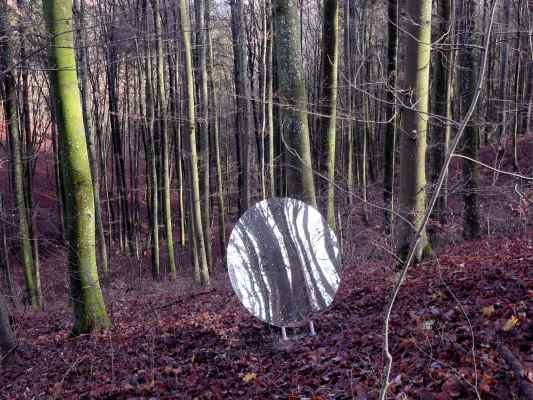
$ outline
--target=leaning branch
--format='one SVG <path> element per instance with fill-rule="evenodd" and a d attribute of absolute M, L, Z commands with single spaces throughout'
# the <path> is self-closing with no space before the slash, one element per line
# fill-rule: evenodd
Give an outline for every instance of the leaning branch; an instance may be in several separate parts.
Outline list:
<path fill-rule="evenodd" d="M 492 7 L 490 20 L 485 37 L 485 42 L 483 47 L 484 53 L 481 70 L 477 84 L 473 100 L 464 119 L 461 124 L 456 136 L 449 149 L 443 167 L 440 172 L 435 191 L 433 193 L 421 224 L 416 233 L 411 245 L 407 259 L 402 269 L 394 286 L 390 300 L 386 307 L 384 323 L 384 341 L 383 345 L 385 357 L 384 375 L 382 381 L 379 399 L 385 400 L 390 383 L 390 375 L 392 366 L 393 358 L 390 352 L 389 341 L 389 330 L 392 311 L 397 297 L 409 269 L 413 262 L 414 256 L 421 239 L 422 233 L 425 229 L 437 201 L 445 179 L 448 173 L 449 166 L 453 155 L 473 114 L 479 99 L 483 85 L 487 67 L 487 63 L 489 55 L 489 46 L 497 0 L 494 0 Z"/>

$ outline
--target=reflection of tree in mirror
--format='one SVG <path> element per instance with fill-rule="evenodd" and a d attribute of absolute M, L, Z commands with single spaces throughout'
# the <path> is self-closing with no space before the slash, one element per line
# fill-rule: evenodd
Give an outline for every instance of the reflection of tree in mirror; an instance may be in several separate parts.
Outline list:
<path fill-rule="evenodd" d="M 231 235 L 227 252 L 228 269 L 234 290 L 247 310 L 261 320 L 277 326 L 286 326 L 306 320 L 311 313 L 323 310 L 331 304 L 340 283 L 340 257 L 336 238 L 325 220 L 317 210 L 297 200 L 276 198 L 258 203 L 244 214 L 236 225 Z"/>

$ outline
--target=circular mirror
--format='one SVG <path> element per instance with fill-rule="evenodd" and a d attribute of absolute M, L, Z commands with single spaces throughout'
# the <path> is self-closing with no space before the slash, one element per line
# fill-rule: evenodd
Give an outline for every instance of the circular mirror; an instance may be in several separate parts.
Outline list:
<path fill-rule="evenodd" d="M 232 231 L 227 248 L 227 264 L 232 287 L 246 309 L 261 320 L 279 327 L 294 326 L 307 320 L 311 313 L 324 310 L 331 304 L 340 284 L 341 263 L 337 239 L 325 220 L 316 209 L 298 200 L 286 198 L 273 198 L 259 202 L 244 213 Z"/>

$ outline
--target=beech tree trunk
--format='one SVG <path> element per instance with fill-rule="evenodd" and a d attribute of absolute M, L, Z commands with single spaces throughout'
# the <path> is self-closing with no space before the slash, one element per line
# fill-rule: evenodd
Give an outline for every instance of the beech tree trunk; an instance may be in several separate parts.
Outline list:
<path fill-rule="evenodd" d="M 196 142 L 195 94 L 192 61 L 192 52 L 190 36 L 191 31 L 188 4 L 186 0 L 180 0 L 180 14 L 181 22 L 180 26 L 184 48 L 187 92 L 187 118 L 186 127 L 189 134 L 190 156 L 190 166 L 192 193 L 192 218 L 194 225 L 193 231 L 195 238 L 195 253 L 199 263 L 200 275 L 201 282 L 205 287 L 210 285 L 209 269 L 208 268 L 202 221 L 200 190 L 198 167 L 198 159 Z"/>
<path fill-rule="evenodd" d="M 409 226 L 406 222 L 400 220 L 398 234 L 398 256 L 402 261 L 407 254 L 414 234 L 419 228 L 426 209 L 426 172 L 425 167 L 428 125 L 429 81 L 431 41 L 431 22 L 432 0 L 408 0 L 405 21 L 407 47 L 406 52 L 406 85 L 410 95 L 405 99 L 407 106 L 403 111 L 404 115 L 404 121 L 400 138 L 400 212 L 414 227 Z M 427 245 L 427 234 L 423 232 L 423 236 L 416 253 L 416 258 L 420 260 Z"/>
<path fill-rule="evenodd" d="M 86 143 L 81 102 L 76 69 L 73 29 L 72 0 L 43 0 L 44 8 L 47 25 L 51 36 L 51 52 L 52 70 L 51 77 L 55 87 L 58 119 L 63 184 L 65 185 L 69 272 L 70 280 L 70 293 L 74 310 L 74 326 L 72 330 L 73 335 L 89 332 L 97 328 L 110 326 L 100 286 L 96 264 L 94 205 L 93 187 Z"/>
<path fill-rule="evenodd" d="M 216 170 L 216 178 L 218 206 L 218 217 L 219 243 L 222 255 L 224 258 L 226 245 L 225 234 L 225 213 L 224 190 L 224 186 L 221 161 L 221 148 L 220 137 L 218 103 L 217 99 L 218 91 L 218 86 L 213 76 L 214 65 L 213 62 L 213 53 L 211 36 L 209 26 L 207 26 L 208 42 L 208 68 L 207 68 L 209 84 L 209 88 L 210 124 L 210 134 L 213 138 L 214 146 L 214 158 Z M 206 10 L 206 15 L 210 15 L 210 6 Z M 206 22 L 210 22 L 208 18 Z"/>
<path fill-rule="evenodd" d="M 326 0 L 324 4 L 322 50 L 321 97 L 320 101 L 322 105 L 320 109 L 322 116 L 320 118 L 318 135 L 325 140 L 325 145 L 327 161 L 326 163 L 327 189 L 327 197 L 326 212 L 328 224 L 335 230 L 335 172 L 336 150 L 336 127 L 338 80 L 338 53 L 339 29 L 338 25 L 339 5 L 338 0 Z"/>
<path fill-rule="evenodd" d="M 480 178 L 479 165 L 466 159 L 463 159 L 464 201 L 464 209 L 463 232 L 465 238 L 471 239 L 479 237 L 480 231 L 479 190 L 479 182 Z M 466 46 L 460 51 L 459 58 L 459 63 L 461 67 L 461 74 L 458 74 L 459 84 L 459 91 L 458 96 L 461 100 L 462 106 L 462 112 L 465 113 L 472 101 L 476 89 L 475 74 L 475 65 L 472 46 Z M 479 160 L 479 149 L 480 145 L 478 129 L 470 123 L 465 130 L 463 142 L 463 154 L 475 160 Z M 473 42 L 475 29 L 474 13 L 475 9 L 475 4 L 474 0 L 465 0 L 462 5 L 463 24 L 461 28 L 465 39 Z"/>
<path fill-rule="evenodd" d="M 254 125 L 251 119 L 252 111 L 250 100 L 251 89 L 250 88 L 250 80 L 248 76 L 247 43 L 244 33 L 244 20 L 242 0 L 230 0 L 231 12 L 231 25 L 233 41 L 235 94 L 236 98 L 236 131 L 238 147 L 239 185 L 239 213 L 242 214 L 248 209 L 250 200 L 250 164 L 251 152 L 250 139 L 251 131 Z"/>
<path fill-rule="evenodd" d="M 98 164 L 94 139 L 93 121 L 90 108 L 89 97 L 89 61 L 88 61 L 85 19 L 85 0 L 74 1 L 74 7 L 78 14 L 79 61 L 78 70 L 81 89 L 82 103 L 84 121 L 86 129 L 86 138 L 90 165 L 94 189 L 95 217 L 96 227 L 96 238 L 99 249 L 100 255 L 99 261 L 101 270 L 104 274 L 108 274 L 108 264 L 107 249 L 102 218 L 100 194 L 100 169 Z"/>
<path fill-rule="evenodd" d="M 155 125 L 155 112 L 152 73 L 151 45 L 149 41 L 146 45 L 145 72 L 145 93 L 146 109 L 145 124 L 147 132 L 147 147 L 148 153 L 146 157 L 147 159 L 148 179 L 150 191 L 149 196 L 150 203 L 149 214 L 151 241 L 151 247 L 152 275 L 154 280 L 160 280 L 160 268 L 159 223 L 159 185 L 157 169 L 156 152 Z M 145 27 L 149 27 L 149 16 L 146 1 L 144 3 L 145 21 Z"/>
<path fill-rule="evenodd" d="M 388 122 L 386 126 L 385 134 L 383 166 L 383 188 L 385 229 L 387 233 L 391 233 L 393 224 L 394 196 L 395 146 L 396 148 L 396 120 L 395 116 L 396 110 L 396 103 L 394 90 L 396 86 L 396 65 L 398 41 L 398 0 L 388 0 L 388 21 L 387 74 L 389 88 L 387 88 L 385 117 Z"/>
<path fill-rule="evenodd" d="M 171 197 L 170 188 L 170 169 L 169 157 L 170 149 L 168 127 L 168 118 L 165 83 L 166 79 L 165 74 L 161 20 L 160 0 L 152 0 L 152 7 L 154 14 L 157 59 L 156 57 L 157 73 L 157 82 L 159 113 L 159 130 L 162 141 L 162 163 L 161 167 L 162 171 L 163 197 L 163 216 L 165 228 L 165 234 L 167 245 L 167 260 L 170 270 L 170 279 L 176 279 L 176 268 L 174 250 L 174 244 L 172 222 Z"/>
<path fill-rule="evenodd" d="M 453 0 L 438 0 L 439 23 L 435 38 L 441 40 L 442 45 L 434 52 L 434 79 L 435 83 L 434 110 L 434 114 L 446 118 L 445 122 L 437 121 L 433 129 L 433 137 L 431 151 L 431 182 L 436 183 L 440 172 L 443 166 L 449 144 L 451 131 L 451 127 L 448 121 L 452 116 L 448 114 L 451 97 L 450 71 L 453 67 L 453 55 L 451 49 L 453 42 L 453 29 L 451 15 L 453 9 Z M 434 209 L 434 216 L 439 219 L 442 223 L 446 223 L 447 219 L 446 211 L 447 207 L 447 179 L 443 185 L 439 198 Z"/>
<path fill-rule="evenodd" d="M 195 7 L 197 38 L 196 42 L 198 63 L 197 67 L 198 97 L 198 109 L 197 124 L 199 132 L 199 138 L 200 186 L 202 201 L 202 216 L 204 231 L 204 238 L 208 265 L 212 265 L 211 234 L 211 211 L 210 188 L 210 157 L 209 134 L 209 98 L 207 66 L 208 48 L 208 33 L 207 29 L 209 16 L 209 0 L 195 0 Z"/>
<path fill-rule="evenodd" d="M 17 89 L 14 71 L 12 62 L 14 55 L 11 49 L 11 38 L 9 22 L 9 9 L 5 0 L 0 3 L 0 68 L 4 71 L 0 76 L 4 100 L 4 106 L 10 143 L 14 203 L 18 218 L 21 258 L 25 281 L 26 291 L 25 301 L 35 309 L 39 309 L 41 296 L 38 289 L 41 285 L 36 282 L 34 259 L 31 241 L 30 221 L 27 204 L 27 181 L 24 174 L 24 166 L 22 156 L 22 145 L 20 141 Z"/>
<path fill-rule="evenodd" d="M 300 34 L 300 17 L 298 13 L 297 0 L 272 0 L 273 18 L 274 47 L 276 52 L 276 59 L 279 99 L 282 104 L 282 120 L 280 131 L 282 142 L 286 153 L 287 167 L 287 194 L 291 197 L 302 199 L 313 206 L 317 206 L 312 166 L 307 108 L 307 99 Z"/>

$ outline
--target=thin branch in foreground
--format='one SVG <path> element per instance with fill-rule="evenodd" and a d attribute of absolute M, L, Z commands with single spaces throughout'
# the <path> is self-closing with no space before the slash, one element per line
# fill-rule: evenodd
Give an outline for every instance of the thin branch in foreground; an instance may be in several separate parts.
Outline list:
<path fill-rule="evenodd" d="M 405 265 L 402 268 L 392 291 L 391 297 L 386 307 L 384 322 L 384 339 L 383 348 L 386 361 L 384 371 L 379 398 L 381 400 L 385 400 L 390 383 L 390 375 L 392 367 L 393 358 L 390 352 L 389 341 L 389 333 L 391 314 L 397 297 L 409 269 L 413 262 L 416 251 L 422 237 L 422 233 L 425 229 L 427 225 L 442 188 L 445 179 L 448 173 L 449 166 L 453 155 L 473 114 L 479 99 L 483 85 L 486 72 L 489 54 L 489 47 L 494 19 L 495 11 L 498 0 L 493 1 L 489 24 L 485 35 L 484 52 L 481 70 L 473 100 L 450 147 L 437 181 L 436 189 L 433 193 L 428 207 L 426 211 L 421 224 L 411 244 Z"/>

